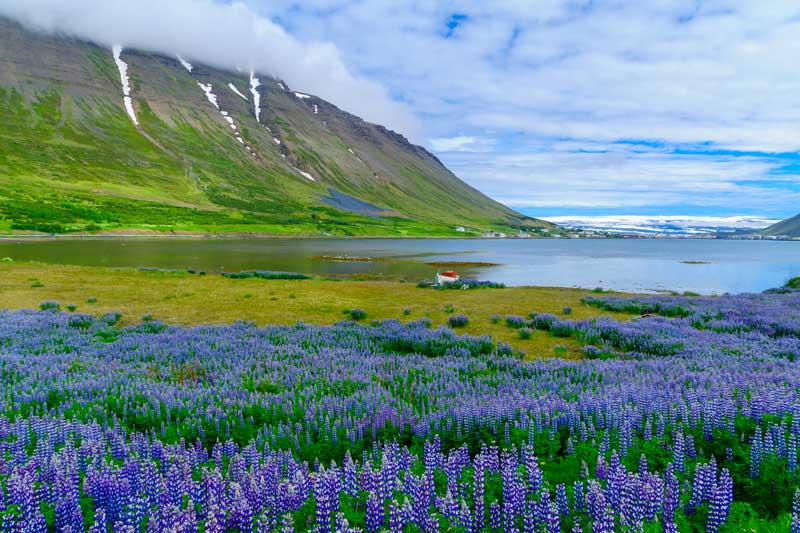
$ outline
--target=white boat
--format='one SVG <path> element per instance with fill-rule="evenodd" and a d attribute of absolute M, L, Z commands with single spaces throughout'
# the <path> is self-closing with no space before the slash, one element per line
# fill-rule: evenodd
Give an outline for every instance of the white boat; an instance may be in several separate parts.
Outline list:
<path fill-rule="evenodd" d="M 450 284 L 459 281 L 460 277 L 455 271 L 449 270 L 441 273 L 437 272 L 436 279 L 438 285 Z"/>

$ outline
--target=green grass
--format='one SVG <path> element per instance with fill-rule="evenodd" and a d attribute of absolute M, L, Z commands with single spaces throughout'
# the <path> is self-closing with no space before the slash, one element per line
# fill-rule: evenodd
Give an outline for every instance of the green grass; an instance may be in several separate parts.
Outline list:
<path fill-rule="evenodd" d="M 336 129 L 325 127 L 307 108 L 293 99 L 273 107 L 264 95 L 265 115 L 283 141 L 284 160 L 264 127 L 256 123 L 246 102 L 224 102 L 247 142 L 257 150 L 258 158 L 245 152 L 187 73 L 170 68 L 152 54 L 138 54 L 129 59 L 140 131 L 135 128 L 121 106 L 116 68 L 110 53 L 90 45 L 64 42 L 64 46 L 84 56 L 85 70 L 97 77 L 90 94 L 72 80 L 53 80 L 48 77 L 18 80 L 14 85 L 0 86 L 0 233 L 108 232 L 133 229 L 147 232 L 256 233 L 280 235 L 385 236 L 465 236 L 454 231 L 456 226 L 513 231 L 512 224 L 536 224 L 531 220 L 509 220 L 507 211 L 471 191 L 436 164 L 397 144 L 375 135 L 368 140 L 340 137 L 335 131 L 349 131 L 345 121 Z M 331 186 L 379 206 L 397 216 L 373 217 L 332 208 L 320 201 Z M 369 153 L 386 179 L 375 180 L 376 172 L 341 147 L 354 146 L 359 153 Z M 208 69 L 211 83 L 219 88 L 238 75 Z M 321 181 L 314 183 L 298 176 L 294 167 L 310 170 Z M 146 97 L 158 93 L 158 100 Z"/>
<path fill-rule="evenodd" d="M 206 135 L 184 123 L 172 134 L 166 131 L 166 126 L 145 108 L 138 113 L 143 125 L 167 140 L 171 152 L 197 159 L 198 191 L 184 181 L 185 168 L 179 159 L 157 149 L 116 110 L 104 108 L 86 109 L 85 122 L 65 126 L 57 130 L 50 125 L 60 118 L 54 114 L 61 97 L 54 90 L 40 97 L 41 104 L 28 107 L 20 92 L 0 88 L 0 187 L 0 215 L 9 231 L 37 231 L 47 233 L 109 230 L 119 228 L 140 228 L 154 231 L 247 232 L 302 234 L 424 234 L 425 226 L 411 221 L 379 221 L 321 206 L 306 210 L 301 202 L 291 200 L 296 195 L 275 183 L 280 180 L 297 180 L 281 172 L 266 174 L 249 162 L 236 161 L 228 151 L 229 139 L 219 134 Z M 237 173 L 236 187 L 229 186 L 232 177 L 219 177 L 232 169 Z M 108 136 L 96 136 L 96 129 L 103 127 Z M 444 231 L 444 227 L 434 225 L 433 232 Z M 107 194 L 95 194 L 101 187 Z"/>
<path fill-rule="evenodd" d="M 489 334 L 532 356 L 583 357 L 580 345 L 575 338 L 557 338 L 544 331 L 533 330 L 529 338 L 521 339 L 518 332 L 492 316 L 525 315 L 531 312 L 556 313 L 566 306 L 574 308 L 571 317 L 578 320 L 603 315 L 626 319 L 630 315 L 602 310 L 580 302 L 588 293 L 582 290 L 538 287 L 516 287 L 496 290 L 434 291 L 416 288 L 415 284 L 383 281 L 332 281 L 321 279 L 301 280 L 227 279 L 219 275 L 196 275 L 94 267 L 16 263 L 0 263 L 0 308 L 37 308 L 42 301 L 85 302 L 79 310 L 100 316 L 109 312 L 122 312 L 122 324 L 136 323 L 145 313 L 172 324 L 231 323 L 238 319 L 252 320 L 259 324 L 292 324 L 298 321 L 317 324 L 331 324 L 344 319 L 343 311 L 362 310 L 369 319 L 395 318 L 406 321 L 429 318 L 434 326 L 445 325 L 454 312 L 468 316 L 470 323 L 459 332 L 478 335 Z M 31 286 L 34 279 L 39 286 Z"/>

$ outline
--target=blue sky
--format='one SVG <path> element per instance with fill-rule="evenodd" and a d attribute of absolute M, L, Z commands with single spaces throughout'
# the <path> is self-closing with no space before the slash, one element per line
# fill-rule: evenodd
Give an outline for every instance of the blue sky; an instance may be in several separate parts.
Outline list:
<path fill-rule="evenodd" d="M 285 0 L 248 0 L 249 5 L 302 41 L 322 40 L 336 45 L 347 68 L 386 87 L 390 96 L 412 111 L 419 123 L 403 132 L 432 150 L 458 175 L 500 201 L 533 215 L 590 214 L 672 214 L 719 215 L 750 214 L 782 218 L 800 212 L 800 67 L 800 6 L 797 2 L 701 1 L 483 1 Z"/>
<path fill-rule="evenodd" d="M 602 0 L 235 0 L 70 0 L 0 0 L 0 12 L 35 28 L 68 33 L 102 43 L 145 48 L 215 65 L 276 74 L 296 90 L 315 94 L 367 119 L 391 127 L 432 150 L 459 176 L 491 196 L 525 213 L 542 216 L 585 214 L 752 215 L 781 218 L 800 213 L 800 3 L 795 0 Z"/>

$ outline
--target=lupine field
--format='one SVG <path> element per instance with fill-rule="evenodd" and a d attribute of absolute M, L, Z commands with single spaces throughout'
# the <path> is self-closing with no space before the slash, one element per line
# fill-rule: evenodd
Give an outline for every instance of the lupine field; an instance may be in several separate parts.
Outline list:
<path fill-rule="evenodd" d="M 3 384 L 0 423 L 0 532 L 293 532 L 436 532 L 788 531 L 800 533 L 800 496 L 796 496 L 800 405 L 800 291 L 787 290 L 714 298 L 663 297 L 625 298 L 596 295 L 584 304 L 631 314 L 631 320 L 574 321 L 546 313 L 503 317 L 508 327 L 574 338 L 583 344 L 586 357 L 578 362 L 522 355 L 488 337 L 466 337 L 423 321 L 344 322 L 328 327 L 305 325 L 259 328 L 245 322 L 226 326 L 174 327 L 152 320 L 121 329 L 118 315 L 95 316 L 61 312 L 56 303 L 45 303 L 40 311 L 0 311 L 0 358 Z"/>

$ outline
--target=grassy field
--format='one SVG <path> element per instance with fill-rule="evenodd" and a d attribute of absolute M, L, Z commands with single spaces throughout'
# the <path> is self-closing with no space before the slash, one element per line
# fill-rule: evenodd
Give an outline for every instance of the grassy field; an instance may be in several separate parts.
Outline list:
<path fill-rule="evenodd" d="M 573 338 L 554 338 L 545 332 L 534 331 L 530 339 L 520 339 L 517 331 L 492 321 L 492 315 L 526 315 L 533 311 L 561 314 L 564 307 L 572 307 L 570 318 L 576 319 L 615 314 L 582 304 L 581 299 L 589 293 L 583 290 L 539 287 L 441 291 L 419 288 L 413 284 L 394 282 L 370 281 L 226 279 L 218 275 L 199 276 L 183 272 L 145 272 L 133 269 L 46 265 L 29 263 L 2 263 L 0 267 L 0 309 L 37 308 L 43 300 L 56 300 L 64 307 L 73 303 L 79 312 L 98 314 L 113 311 L 123 312 L 123 324 L 136 323 L 145 313 L 171 324 L 224 324 L 239 319 L 252 320 L 259 324 L 289 324 L 301 321 L 317 324 L 329 324 L 345 319 L 344 311 L 357 308 L 366 311 L 369 319 L 396 318 L 409 321 L 429 316 L 434 325 L 444 325 L 451 314 L 463 314 L 470 318 L 470 324 L 458 331 L 473 334 L 490 334 L 525 351 L 529 357 L 548 356 L 581 357 L 579 346 Z M 619 314 L 618 318 L 624 319 L 630 316 Z"/>

